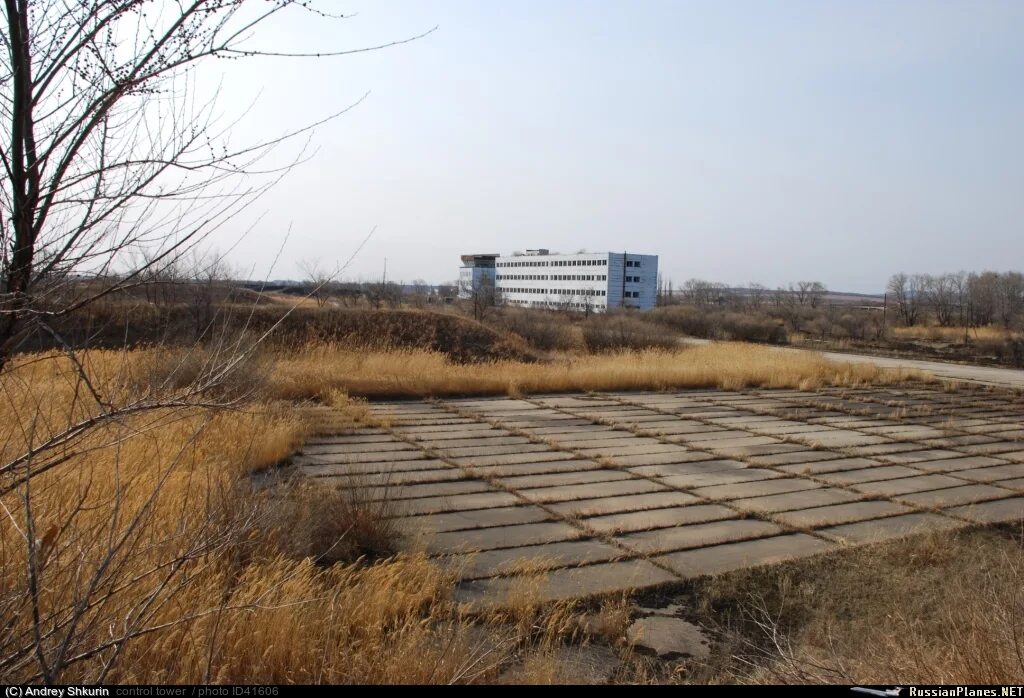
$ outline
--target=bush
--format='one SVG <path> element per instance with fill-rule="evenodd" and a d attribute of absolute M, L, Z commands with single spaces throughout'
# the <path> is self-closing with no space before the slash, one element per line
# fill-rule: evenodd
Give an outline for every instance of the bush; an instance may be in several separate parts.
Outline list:
<path fill-rule="evenodd" d="M 610 313 L 603 315 L 596 315 L 585 321 L 582 325 L 583 338 L 586 349 L 591 352 L 602 352 L 623 349 L 639 350 L 656 348 L 669 349 L 678 347 L 678 336 L 665 328 L 631 315 L 620 313 Z"/>
<path fill-rule="evenodd" d="M 280 491 L 271 494 L 265 522 L 266 535 L 281 552 L 292 558 L 311 558 L 319 564 L 351 563 L 361 559 L 375 560 L 388 557 L 398 552 L 401 536 L 395 516 L 396 507 L 387 497 L 387 488 L 370 486 L 341 488 L 299 480 L 278 486 Z"/>
<path fill-rule="evenodd" d="M 997 359 L 999 363 L 1019 368 L 1024 367 L 1024 339 L 1017 337 L 1010 337 L 1005 339 L 979 339 L 975 341 L 975 345 L 979 351 Z"/>
<path fill-rule="evenodd" d="M 657 308 L 648 313 L 652 320 L 670 327 L 684 334 L 694 337 L 712 339 L 717 338 L 713 318 L 717 313 L 710 310 L 704 310 L 691 306 L 677 305 Z"/>
<path fill-rule="evenodd" d="M 691 306 L 679 306 L 658 307 L 650 313 L 651 319 L 690 336 L 708 339 L 776 344 L 785 344 L 789 339 L 783 322 L 762 313 L 750 312 L 745 313 L 711 310 L 704 310 Z"/>
<path fill-rule="evenodd" d="M 559 316 L 547 311 L 516 309 L 503 309 L 501 315 L 494 322 L 500 329 L 513 333 L 521 337 L 536 349 L 544 351 L 579 349 L 579 343 L 575 334 L 564 316 Z"/>
<path fill-rule="evenodd" d="M 189 347 L 159 346 L 139 350 L 134 365 L 126 368 L 128 384 L 141 395 L 166 395 L 176 392 L 201 390 L 202 395 L 223 400 L 252 399 L 262 396 L 270 369 L 270 358 L 266 352 L 258 350 L 238 358 L 232 351 L 237 347 L 232 346 L 222 349 L 202 344 Z"/>

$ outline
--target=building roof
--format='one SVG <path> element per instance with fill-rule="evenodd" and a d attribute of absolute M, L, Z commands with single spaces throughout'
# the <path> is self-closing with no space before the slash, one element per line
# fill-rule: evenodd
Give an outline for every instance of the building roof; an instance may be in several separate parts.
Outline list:
<path fill-rule="evenodd" d="M 493 260 L 500 256 L 500 254 L 495 253 L 493 254 L 470 254 L 461 256 L 461 260 L 464 262 L 480 261 Z"/>

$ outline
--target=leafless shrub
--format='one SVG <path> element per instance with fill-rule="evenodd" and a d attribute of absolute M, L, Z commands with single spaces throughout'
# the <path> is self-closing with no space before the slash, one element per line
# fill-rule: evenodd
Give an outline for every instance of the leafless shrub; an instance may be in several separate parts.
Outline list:
<path fill-rule="evenodd" d="M 711 339 L 778 344 L 784 344 L 787 340 L 787 332 L 782 322 L 760 312 L 740 312 L 718 311 L 683 305 L 658 308 L 648 313 L 652 320 L 670 327 L 689 336 Z"/>
<path fill-rule="evenodd" d="M 368 486 L 339 488 L 302 479 L 275 489 L 268 501 L 267 517 L 262 522 L 278 548 L 290 556 L 298 558 L 309 557 L 321 564 L 350 563 L 360 559 L 380 560 L 396 553 L 400 550 L 401 533 L 394 517 L 398 510 L 396 504 L 387 498 L 387 486 L 375 487 Z"/>
<path fill-rule="evenodd" d="M 494 321 L 495 324 L 522 337 L 534 347 L 543 351 L 577 349 L 577 338 L 570 325 L 564 318 L 549 312 L 508 308 L 502 310 L 501 316 Z"/>
<path fill-rule="evenodd" d="M 678 339 L 675 333 L 665 328 L 626 313 L 610 313 L 593 316 L 582 324 L 583 339 L 588 352 L 604 352 L 625 349 L 639 350 L 646 349 L 670 349 L 678 346 Z"/>

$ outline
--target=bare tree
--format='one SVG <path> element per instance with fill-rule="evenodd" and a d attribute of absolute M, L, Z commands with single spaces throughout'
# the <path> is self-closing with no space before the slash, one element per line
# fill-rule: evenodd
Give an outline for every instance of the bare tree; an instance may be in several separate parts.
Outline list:
<path fill-rule="evenodd" d="M 332 284 L 337 276 L 337 271 L 330 272 L 326 271 L 319 260 L 311 259 L 301 261 L 298 266 L 300 270 L 304 275 L 308 288 L 308 293 L 315 301 L 318 307 L 324 307 L 330 298 L 332 289 Z"/>
<path fill-rule="evenodd" d="M 888 292 L 892 297 L 895 304 L 897 313 L 902 322 L 907 326 L 912 326 L 918 323 L 922 302 L 923 278 L 919 275 L 911 275 L 902 272 L 892 275 L 888 283 Z"/>
<path fill-rule="evenodd" d="M 1009 329 L 1019 321 L 1024 310 L 1024 276 L 1019 272 L 1006 272 L 999 275 L 997 286 L 997 318 L 1005 328 Z"/>
<path fill-rule="evenodd" d="M 6 0 L 3 7 L 4 34 L 0 62 L 0 129 L 10 137 L 0 148 L 4 176 L 0 199 L 0 369 L 28 334 L 105 296 L 138 283 L 143 272 L 167 266 L 258 197 L 288 169 L 287 164 L 255 178 L 256 164 L 277 145 L 315 127 L 314 123 L 272 139 L 232 146 L 216 113 L 216 96 L 205 98 L 196 81 L 194 69 L 208 60 L 263 55 L 303 55 L 264 51 L 251 43 L 258 28 L 283 11 L 316 12 L 298 0 L 257 3 L 247 0 L 190 0 L 181 3 L 152 0 L 70 0 L 42 3 L 35 0 Z M 145 249 L 149 263 L 103 286 L 76 283 L 82 275 L 111 277 L 129 253 Z M 340 55 L 351 51 L 315 54 Z"/>
<path fill-rule="evenodd" d="M 748 285 L 747 304 L 751 310 L 760 310 L 764 305 L 768 291 L 764 285 L 756 282 L 752 282 Z"/>
<path fill-rule="evenodd" d="M 948 274 L 956 308 L 958 325 L 965 329 L 965 339 L 967 336 L 966 332 L 968 321 L 969 288 L 968 281 L 968 274 L 964 271 Z"/>
<path fill-rule="evenodd" d="M 473 318 L 478 321 L 483 321 L 501 302 L 501 293 L 490 275 L 482 275 L 478 285 L 469 290 L 469 303 Z"/>
<path fill-rule="evenodd" d="M 146 380 L 117 369 L 99 381 L 97 369 L 61 338 L 57 321 L 141 284 L 168 277 L 198 282 L 197 310 L 209 319 L 211 288 L 226 276 L 219 258 L 187 257 L 207 236 L 254 201 L 301 157 L 301 150 L 278 167 L 256 166 L 276 146 L 313 128 L 314 123 L 269 140 L 231 145 L 228 126 L 218 121 L 214 95 L 204 99 L 194 70 L 208 60 L 284 53 L 263 51 L 250 42 L 268 20 L 289 9 L 328 18 L 299 0 L 104 0 L 4 0 L 0 41 L 0 163 L 5 175 L 0 185 L 0 375 L 4 388 L 30 394 L 31 378 L 12 357 L 32 333 L 43 333 L 65 350 L 60 364 L 72 397 L 66 415 L 57 415 L 41 396 L 20 404 L 25 408 L 2 425 L 0 483 L 4 521 L 25 535 L 6 538 L 0 560 L 5 586 L 0 598 L 0 675 L 53 684 L 66 677 L 102 683 L 136 640 L 223 609 L 179 607 L 177 595 L 204 560 L 252 525 L 250 512 L 209 511 L 210 502 L 178 501 L 182 523 L 195 516 L 198 524 L 157 531 L 147 524 L 167 487 L 196 456 L 191 447 L 218 411 L 248 397 L 229 385 L 268 331 L 243 343 L 241 335 L 212 337 L 207 345 L 177 352 Z M 120 460 L 120 445 L 161 424 L 184 424 L 180 451 L 140 480 Z M 67 500 L 49 494 L 50 510 L 39 513 L 41 483 L 86 459 Z M 112 481 L 97 504 L 88 457 L 105 449 L 115 451 Z M 15 564 L 24 583 L 9 585 Z"/>
<path fill-rule="evenodd" d="M 796 285 L 792 284 L 789 285 L 789 292 L 796 298 L 798 305 L 806 305 L 812 308 L 816 308 L 824 297 L 827 292 L 827 287 L 822 283 L 818 281 L 799 281 Z"/>
<path fill-rule="evenodd" d="M 183 260 L 184 282 L 182 286 L 187 292 L 188 302 L 196 339 L 203 339 L 212 328 L 217 312 L 217 307 L 231 300 L 232 288 L 230 282 L 234 273 L 231 266 L 219 251 L 202 251 L 198 248 L 191 248 Z"/>
<path fill-rule="evenodd" d="M 723 283 L 707 281 L 699 279 L 689 279 L 684 283 L 683 294 L 687 302 L 697 306 L 721 305 L 729 294 L 728 287 Z"/>
<path fill-rule="evenodd" d="M 968 315 L 970 324 L 974 326 L 983 326 L 988 325 L 995 321 L 997 311 L 999 275 L 995 272 L 987 271 L 980 273 L 971 273 L 967 278 L 968 300 Z"/>
<path fill-rule="evenodd" d="M 421 308 L 425 307 L 430 300 L 432 290 L 430 285 L 424 279 L 416 279 L 412 281 L 408 294 L 414 307 Z"/>
<path fill-rule="evenodd" d="M 363 292 L 366 298 L 374 309 L 380 309 L 385 306 L 392 308 L 397 308 L 401 306 L 402 296 L 402 286 L 394 282 L 386 281 L 382 281 L 367 283 L 362 285 Z"/>
<path fill-rule="evenodd" d="M 950 327 L 958 317 L 958 289 L 956 276 L 952 274 L 935 275 L 921 275 L 922 299 L 931 310 L 937 323 L 943 327 Z"/>

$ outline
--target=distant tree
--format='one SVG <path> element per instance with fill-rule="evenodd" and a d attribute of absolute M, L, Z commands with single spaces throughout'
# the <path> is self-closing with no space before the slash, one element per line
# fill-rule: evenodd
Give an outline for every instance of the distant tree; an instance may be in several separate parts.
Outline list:
<path fill-rule="evenodd" d="M 901 272 L 892 276 L 888 283 L 888 292 L 894 302 L 897 314 L 903 324 L 909 327 L 917 324 L 920 318 L 921 308 L 923 298 L 924 280 L 920 274 L 911 275 Z"/>
<path fill-rule="evenodd" d="M 379 281 L 367 283 L 363 285 L 363 291 L 371 306 L 375 309 L 379 309 L 385 306 L 392 308 L 396 308 L 400 307 L 402 298 L 402 285 L 389 281 Z"/>
<path fill-rule="evenodd" d="M 422 308 L 428 303 L 431 292 L 431 287 L 424 279 L 416 279 L 410 284 L 409 293 L 409 297 L 412 305 L 418 308 Z"/>
<path fill-rule="evenodd" d="M 968 276 L 966 272 L 963 271 L 949 274 L 950 282 L 955 300 L 956 311 L 958 324 L 966 330 L 968 322 L 967 316 L 968 310 Z"/>
<path fill-rule="evenodd" d="M 765 302 L 767 294 L 767 290 L 765 286 L 759 283 L 751 282 L 748 286 L 748 290 L 746 298 L 747 304 L 752 310 L 760 310 L 763 306 Z"/>
<path fill-rule="evenodd" d="M 995 322 L 999 291 L 999 274 L 989 271 L 979 273 L 972 273 L 968 276 L 967 285 L 968 321 L 973 326 L 985 326 Z"/>
<path fill-rule="evenodd" d="M 665 280 L 660 271 L 657 276 L 657 280 L 656 305 L 661 306 L 668 305 L 673 302 L 673 290 L 671 280 Z"/>
<path fill-rule="evenodd" d="M 216 251 L 203 251 L 193 248 L 183 261 L 184 272 L 186 283 L 181 286 L 186 289 L 189 302 L 189 310 L 197 339 L 208 335 L 212 329 L 217 313 L 218 303 L 230 299 L 233 288 L 230 283 L 235 272 L 222 254 Z"/>
<path fill-rule="evenodd" d="M 827 288 L 822 282 L 816 281 L 799 281 L 796 285 L 790 284 L 789 290 L 796 299 L 799 305 L 805 305 L 813 308 L 817 308 L 827 292 Z"/>
<path fill-rule="evenodd" d="M 496 286 L 490 275 L 483 275 L 478 285 L 474 288 L 468 289 L 469 303 L 473 318 L 478 321 L 484 321 L 501 302 L 500 290 Z"/>
<path fill-rule="evenodd" d="M 698 306 L 720 305 L 724 303 L 729 293 L 729 289 L 725 284 L 698 279 L 689 279 L 684 283 L 683 296 L 688 303 Z"/>
<path fill-rule="evenodd" d="M 1019 322 L 1024 306 L 1024 276 L 1019 272 L 1006 272 L 998 275 L 997 290 L 997 320 L 1008 330 Z"/>
<path fill-rule="evenodd" d="M 937 324 L 943 327 L 949 327 L 955 322 L 958 316 L 958 296 L 956 275 L 950 274 L 933 275 L 921 275 L 921 282 L 922 300 L 931 310 Z"/>
<path fill-rule="evenodd" d="M 336 274 L 325 270 L 320 261 L 315 259 L 299 261 L 299 269 L 304 275 L 309 296 L 314 299 L 318 307 L 324 307 L 330 298 L 333 282 Z"/>

